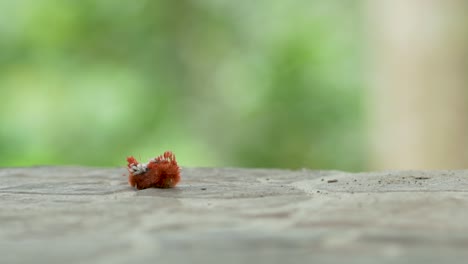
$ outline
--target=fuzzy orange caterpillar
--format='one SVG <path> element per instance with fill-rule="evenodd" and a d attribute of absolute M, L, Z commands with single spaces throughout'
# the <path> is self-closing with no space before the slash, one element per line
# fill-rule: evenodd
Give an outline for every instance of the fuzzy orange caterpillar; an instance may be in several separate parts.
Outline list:
<path fill-rule="evenodd" d="M 180 180 L 180 169 L 176 161 L 175 155 L 171 151 L 166 151 L 164 154 L 152 159 L 147 163 L 140 163 L 132 156 L 127 158 L 129 175 L 129 184 L 139 190 L 149 188 L 170 188 L 175 187 Z"/>

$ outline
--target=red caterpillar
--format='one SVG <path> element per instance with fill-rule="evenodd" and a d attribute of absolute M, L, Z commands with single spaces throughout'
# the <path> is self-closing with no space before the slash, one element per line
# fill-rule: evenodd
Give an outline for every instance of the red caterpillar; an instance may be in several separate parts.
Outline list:
<path fill-rule="evenodd" d="M 176 161 L 175 155 L 171 151 L 166 151 L 164 154 L 152 159 L 147 164 L 139 163 L 133 156 L 127 157 L 129 176 L 129 184 L 139 190 L 149 188 L 170 188 L 175 187 L 180 180 L 180 169 Z"/>

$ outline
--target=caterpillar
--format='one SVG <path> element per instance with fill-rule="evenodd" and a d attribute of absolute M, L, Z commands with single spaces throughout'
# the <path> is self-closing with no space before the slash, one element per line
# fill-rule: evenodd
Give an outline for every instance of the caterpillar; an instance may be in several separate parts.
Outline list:
<path fill-rule="evenodd" d="M 139 163 L 133 156 L 127 157 L 127 166 L 129 174 L 128 181 L 130 186 L 134 187 L 139 190 L 150 188 L 174 188 L 180 181 L 180 169 L 177 163 L 175 155 L 170 151 L 166 151 L 164 154 L 150 160 L 146 163 Z"/>

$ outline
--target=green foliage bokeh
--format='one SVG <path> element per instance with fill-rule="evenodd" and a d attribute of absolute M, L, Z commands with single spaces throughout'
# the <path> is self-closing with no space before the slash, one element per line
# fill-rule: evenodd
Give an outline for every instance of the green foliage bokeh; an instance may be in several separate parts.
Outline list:
<path fill-rule="evenodd" d="M 144 160 L 168 150 L 174 151 L 183 166 L 230 166 L 359 170 L 365 167 L 365 153 L 362 110 L 362 82 L 360 78 L 360 44 L 359 1 L 262 0 L 256 1 L 179 0 L 141 1 L 80 0 L 2 0 L 0 6 L 0 166 L 17 166 L 67 164 L 72 165 L 123 166 L 126 156 L 133 155 Z"/>

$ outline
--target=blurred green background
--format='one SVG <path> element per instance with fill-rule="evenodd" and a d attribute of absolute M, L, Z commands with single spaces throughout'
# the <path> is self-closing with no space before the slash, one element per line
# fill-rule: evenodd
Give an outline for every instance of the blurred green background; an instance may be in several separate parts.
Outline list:
<path fill-rule="evenodd" d="M 366 151 L 363 106 L 361 1 L 260 0 L 256 1 L 192 0 L 127 1 L 97 0 L 0 0 L 0 166 L 61 165 L 123 166 L 128 154 L 146 160 L 167 150 L 173 150 L 182 166 L 223 166 L 334 169 L 355 171 L 366 168 Z"/>

